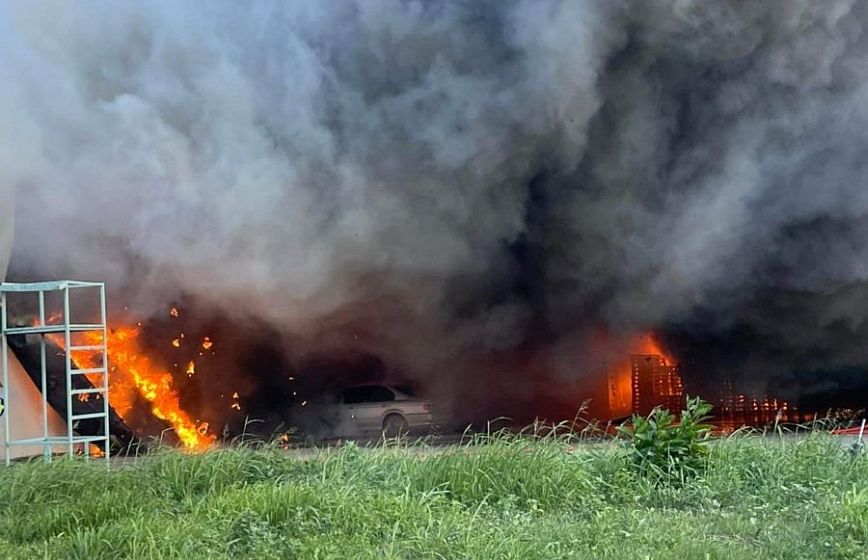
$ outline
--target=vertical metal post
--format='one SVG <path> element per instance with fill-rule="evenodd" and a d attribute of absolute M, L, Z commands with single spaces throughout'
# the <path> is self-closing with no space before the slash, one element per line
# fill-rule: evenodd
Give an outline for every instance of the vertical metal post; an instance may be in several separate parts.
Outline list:
<path fill-rule="evenodd" d="M 71 357 L 71 335 L 70 326 L 71 322 L 70 309 L 69 286 L 66 283 L 63 287 L 64 301 L 64 324 L 65 346 L 65 367 L 67 411 L 66 417 L 67 425 L 67 441 L 68 453 L 71 458 L 74 454 L 73 429 L 72 417 L 73 415 L 72 406 L 72 390 Z"/>
<path fill-rule="evenodd" d="M 108 361 L 107 344 L 108 331 L 107 326 L 106 299 L 105 284 L 100 284 L 99 288 L 100 300 L 100 318 L 102 326 L 102 363 L 104 371 L 103 380 L 103 410 L 105 415 L 104 422 L 104 433 L 105 437 L 104 452 L 107 466 L 110 466 L 109 398 L 109 372 L 110 366 Z"/>
<path fill-rule="evenodd" d="M 8 345 L 6 337 L 7 323 L 7 301 L 6 292 L 0 293 L 0 347 L 2 347 L 2 375 L 2 389 L 3 401 L 6 407 L 0 420 L 3 422 L 4 444 L 4 461 L 7 466 L 11 463 L 10 448 L 10 436 L 9 423 L 10 405 L 8 395 L 9 378 L 8 371 Z"/>
<path fill-rule="evenodd" d="M 47 376 L 47 364 L 45 335 L 43 332 L 40 336 L 40 377 L 42 401 L 42 416 L 43 454 L 46 461 L 51 462 L 52 450 L 48 440 L 49 436 L 48 429 L 48 399 Z M 39 290 L 39 326 L 46 326 L 45 311 L 45 303 L 44 290 Z"/>

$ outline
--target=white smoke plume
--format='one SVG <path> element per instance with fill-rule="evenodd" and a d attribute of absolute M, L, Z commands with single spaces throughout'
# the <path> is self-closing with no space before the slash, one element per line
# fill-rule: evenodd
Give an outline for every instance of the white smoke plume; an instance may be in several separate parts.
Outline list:
<path fill-rule="evenodd" d="M 371 347 L 428 372 L 467 353 L 514 348 L 535 337 L 554 340 L 601 325 L 626 331 L 692 320 L 700 310 L 709 328 L 726 328 L 766 309 L 754 300 L 767 289 L 805 293 L 794 305 L 809 306 L 843 288 L 868 281 L 868 193 L 864 152 L 868 146 L 868 7 L 857 0 L 702 1 L 576 0 L 237 2 L 13 2 L 0 9 L 0 187 L 18 192 L 13 273 L 38 277 L 72 276 L 105 279 L 141 314 L 164 311 L 159 305 L 178 294 L 189 294 L 240 316 L 256 316 L 287 333 L 320 340 L 352 333 Z M 851 321 L 865 322 L 865 303 L 841 310 Z"/>

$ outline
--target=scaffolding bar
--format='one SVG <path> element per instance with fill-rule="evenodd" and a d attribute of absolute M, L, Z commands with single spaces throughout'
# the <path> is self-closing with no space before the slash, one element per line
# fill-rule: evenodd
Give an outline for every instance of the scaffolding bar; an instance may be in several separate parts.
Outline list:
<path fill-rule="evenodd" d="M 38 325 L 26 327 L 7 328 L 6 335 L 48 334 L 64 334 L 68 332 L 95 332 L 103 330 L 103 326 L 98 324 L 52 324 L 48 325 Z"/>
<path fill-rule="evenodd" d="M 74 389 L 71 391 L 72 395 L 91 394 L 97 394 L 106 392 L 104 387 L 101 386 L 97 387 L 81 389 Z"/>
<path fill-rule="evenodd" d="M 9 395 L 9 376 L 8 343 L 5 333 L 7 329 L 7 295 L 5 291 L 0 293 L 0 369 L 2 369 L 2 391 L 4 407 L 3 415 L 0 415 L 0 420 L 2 420 L 4 437 L 4 460 L 7 467 L 10 463 L 10 447 L 11 443 L 10 438 L 10 434 L 9 419 L 11 415 Z M 43 400 L 45 400 L 44 392 L 43 394 Z"/>
<path fill-rule="evenodd" d="M 75 421 L 87 419 L 92 419 L 101 418 L 104 416 L 104 412 L 99 412 L 97 413 L 92 413 L 76 415 L 70 415 L 71 421 Z"/>
<path fill-rule="evenodd" d="M 47 443 L 49 447 L 66 444 L 66 437 L 52 437 L 44 438 L 38 437 L 36 438 L 31 438 L 15 440 L 9 444 L 12 445 L 28 445 L 43 444 Z M 100 435 L 94 436 L 77 436 L 76 441 L 78 443 L 94 443 L 104 440 L 104 436 Z"/>
<path fill-rule="evenodd" d="M 40 336 L 40 387 L 44 390 L 47 386 L 47 363 L 46 344 L 44 336 Z M 48 398 L 43 398 L 41 403 L 42 417 L 43 438 L 46 442 L 49 438 L 48 427 Z M 39 290 L 39 318 L 40 324 L 45 325 L 45 291 Z M 52 450 L 50 445 L 43 443 L 43 457 L 50 458 Z"/>
<path fill-rule="evenodd" d="M 97 282 L 92 282 L 63 280 L 64 281 L 55 281 L 31 283 L 16 283 L 0 282 L 0 290 L 9 293 L 37 292 L 62 291 L 72 288 L 103 288 L 105 284 Z"/>
<path fill-rule="evenodd" d="M 69 370 L 71 375 L 79 375 L 102 374 L 106 374 L 106 368 L 102 367 L 98 368 L 90 368 L 78 369 L 72 368 L 74 369 Z"/>

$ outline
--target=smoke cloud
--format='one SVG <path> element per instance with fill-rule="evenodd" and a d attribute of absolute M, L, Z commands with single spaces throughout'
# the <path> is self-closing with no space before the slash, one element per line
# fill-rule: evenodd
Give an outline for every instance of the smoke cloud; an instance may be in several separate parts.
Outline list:
<path fill-rule="evenodd" d="M 601 328 L 626 333 L 662 326 L 696 330 L 723 343 L 737 329 L 755 332 L 782 372 L 809 356 L 815 366 L 837 355 L 843 366 L 868 365 L 868 352 L 850 344 L 867 334 L 868 300 L 858 297 L 868 279 L 868 39 L 868 4 L 854 0 L 741 2 L 733 0 L 505 0 L 475 1 L 342 0 L 331 2 L 186 2 L 10 2 L 0 15 L 0 188 L 17 191 L 14 275 L 105 279 L 140 316 L 165 311 L 161 303 L 186 294 L 235 316 L 263 319 L 291 339 L 318 346 L 356 344 L 426 377 L 449 368 L 467 374 L 480 355 L 538 345 L 551 349 L 546 364 L 570 377 L 583 372 L 581 344 Z M 829 324 L 850 334 L 830 338 Z"/>
<path fill-rule="evenodd" d="M 0 282 L 5 278 L 6 272 L 11 251 L 14 229 L 14 204 L 11 189 L 7 186 L 0 183 Z"/>

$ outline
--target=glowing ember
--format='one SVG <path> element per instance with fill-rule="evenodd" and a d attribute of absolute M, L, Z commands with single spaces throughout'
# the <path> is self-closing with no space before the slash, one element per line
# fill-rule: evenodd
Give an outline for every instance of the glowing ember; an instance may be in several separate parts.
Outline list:
<path fill-rule="evenodd" d="M 178 316 L 179 318 L 179 312 L 177 308 L 173 307 L 170 310 L 170 315 L 177 318 Z"/>
<path fill-rule="evenodd" d="M 190 361 L 187 366 L 186 370 L 187 376 L 192 377 L 196 372 L 195 365 L 194 361 Z"/>
<path fill-rule="evenodd" d="M 181 344 L 180 339 L 177 338 L 172 341 L 172 346 L 176 348 L 179 348 Z"/>
<path fill-rule="evenodd" d="M 215 436 L 207 434 L 208 424 L 195 422 L 180 406 L 180 399 L 173 385 L 172 375 L 156 366 L 143 352 L 138 341 L 139 329 L 134 327 L 111 329 L 108 336 L 107 347 L 112 377 L 109 387 L 109 396 L 113 409 L 123 418 L 131 411 L 138 396 L 149 403 L 153 414 L 173 427 L 185 449 L 193 451 L 203 451 L 213 444 Z M 71 358 L 79 368 L 93 368 L 101 366 L 101 353 L 93 351 L 75 351 Z M 83 333 L 87 345 L 102 345 L 102 334 L 97 332 Z M 96 386 L 102 383 L 101 374 L 89 374 L 88 379 Z M 51 340 L 63 349 L 64 341 L 62 336 L 50 335 Z"/>
<path fill-rule="evenodd" d="M 202 346 L 205 350 L 209 350 L 213 345 L 213 343 L 210 339 L 209 337 L 205 337 Z"/>

